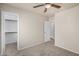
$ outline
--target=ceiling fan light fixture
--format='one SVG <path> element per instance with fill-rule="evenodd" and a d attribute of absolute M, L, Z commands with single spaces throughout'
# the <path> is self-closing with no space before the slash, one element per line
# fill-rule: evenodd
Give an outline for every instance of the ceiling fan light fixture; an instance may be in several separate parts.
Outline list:
<path fill-rule="evenodd" d="M 45 8 L 50 8 L 51 6 L 52 5 L 49 4 L 45 5 Z"/>

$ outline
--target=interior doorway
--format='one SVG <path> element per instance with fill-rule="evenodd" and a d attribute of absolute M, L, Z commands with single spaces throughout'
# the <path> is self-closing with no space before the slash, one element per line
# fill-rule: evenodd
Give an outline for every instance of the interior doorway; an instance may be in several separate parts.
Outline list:
<path fill-rule="evenodd" d="M 50 22 L 49 21 L 45 21 L 44 24 L 44 40 L 45 42 L 50 41 Z"/>
<path fill-rule="evenodd" d="M 17 50 L 17 39 L 18 35 L 17 32 L 18 34 L 17 27 L 17 22 L 19 21 L 15 20 L 6 20 L 5 23 L 5 55 L 9 55 L 8 54 L 10 55 L 10 53 L 13 54 L 13 52 L 11 51 Z"/>
<path fill-rule="evenodd" d="M 50 41 L 52 38 L 55 42 L 55 24 L 49 21 L 45 21 L 44 24 L 44 42 Z"/>
<path fill-rule="evenodd" d="M 1 55 L 7 55 L 7 52 L 9 52 L 9 55 L 12 54 L 13 51 L 17 51 L 19 44 L 19 40 L 18 42 L 19 38 L 19 17 L 16 13 L 10 12 L 1 11 Z"/>

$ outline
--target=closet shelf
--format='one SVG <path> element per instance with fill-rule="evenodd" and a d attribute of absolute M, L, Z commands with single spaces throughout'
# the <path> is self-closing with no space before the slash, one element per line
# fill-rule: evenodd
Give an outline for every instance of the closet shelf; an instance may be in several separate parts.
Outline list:
<path fill-rule="evenodd" d="M 16 20 L 15 20 L 5 19 L 5 21 L 18 21 Z"/>
<path fill-rule="evenodd" d="M 18 33 L 16 32 L 4 32 L 7 33 Z"/>

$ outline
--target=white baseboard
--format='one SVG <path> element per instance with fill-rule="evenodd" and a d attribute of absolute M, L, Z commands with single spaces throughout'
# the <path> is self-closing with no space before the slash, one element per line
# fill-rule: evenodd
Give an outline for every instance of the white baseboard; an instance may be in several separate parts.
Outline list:
<path fill-rule="evenodd" d="M 74 53 L 79 54 L 79 52 L 72 51 L 71 49 L 68 49 L 62 46 L 60 46 L 56 44 L 54 45 L 56 46 L 66 50 L 70 51 Z"/>
<path fill-rule="evenodd" d="M 33 47 L 44 43 L 45 42 L 39 42 L 41 43 L 37 43 L 33 45 L 28 46 L 30 47 L 19 48 L 18 50 L 21 50 Z"/>

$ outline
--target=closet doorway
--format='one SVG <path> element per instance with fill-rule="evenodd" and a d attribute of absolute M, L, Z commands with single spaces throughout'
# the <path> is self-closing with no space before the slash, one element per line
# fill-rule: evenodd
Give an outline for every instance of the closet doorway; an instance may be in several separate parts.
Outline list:
<path fill-rule="evenodd" d="M 2 26 L 2 40 L 1 38 L 2 42 L 2 53 L 0 54 L 5 55 L 9 55 L 7 54 L 11 55 L 9 54 L 14 55 L 16 53 L 19 45 L 18 44 L 19 40 L 18 42 L 19 38 L 19 16 L 15 13 L 11 12 L 7 12 L 3 11 L 1 13 L 2 24 L 1 22 Z"/>

